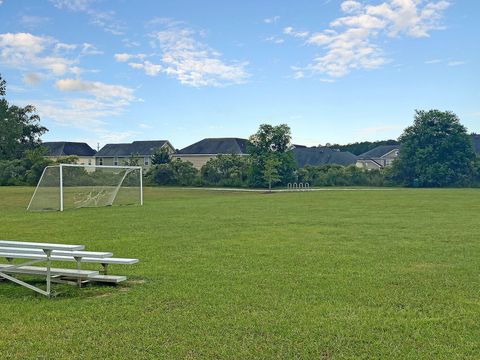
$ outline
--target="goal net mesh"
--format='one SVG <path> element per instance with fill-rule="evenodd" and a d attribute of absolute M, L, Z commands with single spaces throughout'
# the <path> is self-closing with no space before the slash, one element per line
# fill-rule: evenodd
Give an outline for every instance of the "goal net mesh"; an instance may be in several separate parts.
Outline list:
<path fill-rule="evenodd" d="M 29 205 L 28 210 L 36 211 L 49 210 L 61 210 L 62 197 L 63 195 L 63 209 L 69 209 L 87 207 L 96 207 L 116 205 L 122 205 L 141 204 L 141 171 L 139 167 L 109 167 L 81 165 L 75 166 L 69 165 L 46 167 Z"/>

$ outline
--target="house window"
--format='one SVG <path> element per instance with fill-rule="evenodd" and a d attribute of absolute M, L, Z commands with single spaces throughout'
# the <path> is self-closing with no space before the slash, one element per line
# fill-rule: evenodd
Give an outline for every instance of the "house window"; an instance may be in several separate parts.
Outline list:
<path fill-rule="evenodd" d="M 103 165 L 103 158 L 99 158 L 99 165 Z"/>
<path fill-rule="evenodd" d="M 118 164 L 118 158 L 114 158 L 114 166 L 117 166 Z"/>
<path fill-rule="evenodd" d="M 146 157 L 144 159 L 144 165 L 147 166 L 149 165 L 149 159 L 150 158 Z"/>

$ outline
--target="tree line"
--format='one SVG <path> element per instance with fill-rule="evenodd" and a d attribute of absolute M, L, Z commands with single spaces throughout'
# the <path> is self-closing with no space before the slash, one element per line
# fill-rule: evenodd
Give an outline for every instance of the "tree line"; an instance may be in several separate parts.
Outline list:
<path fill-rule="evenodd" d="M 220 155 L 210 160 L 198 171 L 191 163 L 172 158 L 165 150 L 158 150 L 151 159 L 153 165 L 146 174 L 146 183 L 152 185 L 213 186 L 268 188 L 283 186 L 293 182 L 307 182 L 312 186 L 398 186 L 421 187 L 480 186 L 480 158 L 476 155 L 469 135 L 457 116 L 449 111 L 430 110 L 426 111 L 416 111 L 413 124 L 405 130 L 398 140 L 356 143 L 345 145 L 329 145 L 335 149 L 360 154 L 380 145 L 400 144 L 400 153 L 391 166 L 382 169 L 369 171 L 352 166 L 344 167 L 339 165 L 307 166 L 298 168 L 291 149 L 291 130 L 287 124 L 276 125 L 262 124 L 256 133 L 250 136 L 247 147 L 248 156 L 234 155 Z M 33 105 L 22 107 L 11 104 L 6 100 L 6 83 L 0 75 L 0 185 L 35 185 L 45 167 L 54 162 L 45 158 L 46 149 L 41 146 L 41 136 L 49 130 L 40 124 L 40 119 Z M 77 157 L 67 157 L 56 160 L 60 163 L 74 163 Z M 128 163 L 135 165 L 136 160 L 133 153 Z"/>

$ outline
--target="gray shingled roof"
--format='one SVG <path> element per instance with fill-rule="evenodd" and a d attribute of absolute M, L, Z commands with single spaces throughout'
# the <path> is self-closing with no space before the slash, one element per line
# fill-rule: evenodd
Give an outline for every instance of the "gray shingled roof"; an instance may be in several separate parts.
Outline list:
<path fill-rule="evenodd" d="M 248 140 L 239 138 L 207 138 L 177 151 L 178 154 L 247 154 L 247 144 Z"/>
<path fill-rule="evenodd" d="M 89 146 L 88 144 L 79 142 L 43 142 L 41 145 L 48 149 L 47 156 L 68 156 L 72 155 L 81 156 L 91 156 L 95 155 L 96 151 Z"/>
<path fill-rule="evenodd" d="M 349 152 L 343 152 L 335 150 L 325 147 L 315 147 L 307 148 L 297 147 L 292 150 L 296 161 L 299 167 L 304 167 L 308 165 L 316 166 L 330 164 L 335 164 L 345 166 L 355 164 L 357 157 L 353 154 Z"/>
<path fill-rule="evenodd" d="M 133 154 L 137 154 L 143 156 L 148 156 L 153 155 L 156 150 L 164 145 L 168 141 L 164 140 L 157 140 L 153 141 L 135 141 L 131 143 L 107 144 L 101 149 L 97 152 L 96 157 L 110 157 L 129 156 Z"/>
<path fill-rule="evenodd" d="M 400 149 L 400 145 L 381 145 L 377 147 L 364 153 L 359 155 L 358 157 L 359 159 L 363 159 L 380 158 L 393 150 L 398 149 Z"/>
<path fill-rule="evenodd" d="M 480 154 L 480 135 L 478 134 L 473 134 L 471 135 L 473 144 L 475 151 L 479 156 Z"/>

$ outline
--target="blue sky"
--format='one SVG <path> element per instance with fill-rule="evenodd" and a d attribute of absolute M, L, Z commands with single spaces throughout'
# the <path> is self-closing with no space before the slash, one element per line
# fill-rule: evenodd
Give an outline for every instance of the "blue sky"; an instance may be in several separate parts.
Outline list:
<path fill-rule="evenodd" d="M 51 130 L 44 137 L 45 141 L 62 140 L 85 141 L 92 145 L 137 140 L 168 139 L 179 149 L 206 137 L 248 137 L 263 123 L 290 124 L 294 142 L 309 145 L 395 138 L 413 121 L 414 109 L 437 109 L 455 111 L 469 131 L 480 132 L 480 27 L 476 18 L 480 11 L 480 2 L 471 0 L 409 0 L 207 1 L 200 1 L 18 0 L 0 0 L 0 72 L 7 81 L 7 98 L 11 103 L 36 105 L 43 124 Z"/>

